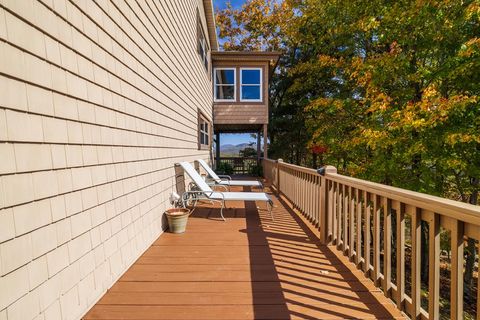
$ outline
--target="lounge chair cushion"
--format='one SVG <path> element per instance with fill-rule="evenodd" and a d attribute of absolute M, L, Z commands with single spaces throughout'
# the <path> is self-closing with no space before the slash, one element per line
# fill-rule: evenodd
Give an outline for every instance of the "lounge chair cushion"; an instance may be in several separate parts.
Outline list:
<path fill-rule="evenodd" d="M 262 185 L 259 181 L 239 180 L 223 180 L 218 183 L 218 184 L 222 185 L 233 186 L 252 186 L 261 187 Z"/>
<path fill-rule="evenodd" d="M 242 201 L 271 201 L 271 199 L 266 193 L 260 192 L 213 192 L 209 197 L 209 198 L 217 200 L 221 200 L 223 199 L 229 201 L 237 201 L 235 200 Z M 223 193 L 223 198 L 222 196 Z"/>
<path fill-rule="evenodd" d="M 202 191 L 207 192 L 211 192 L 212 190 L 204 180 L 189 162 L 180 162 L 180 165 L 183 169 L 190 177 L 200 189 Z"/>

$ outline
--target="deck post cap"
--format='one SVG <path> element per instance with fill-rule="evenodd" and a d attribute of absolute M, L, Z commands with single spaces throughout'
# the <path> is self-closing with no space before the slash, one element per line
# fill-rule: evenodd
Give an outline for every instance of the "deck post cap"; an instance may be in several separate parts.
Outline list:
<path fill-rule="evenodd" d="M 326 173 L 337 173 L 337 169 L 333 166 L 328 165 L 317 169 L 317 173 L 321 175 L 321 176 L 325 176 Z"/>

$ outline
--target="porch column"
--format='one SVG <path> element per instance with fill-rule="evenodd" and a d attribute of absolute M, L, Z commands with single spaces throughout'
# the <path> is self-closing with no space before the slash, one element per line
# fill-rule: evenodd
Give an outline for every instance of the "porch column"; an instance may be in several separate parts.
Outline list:
<path fill-rule="evenodd" d="M 215 137 L 216 144 L 215 142 L 216 147 L 215 154 L 215 168 L 219 168 L 218 167 L 220 156 L 220 133 L 216 132 L 218 133 L 215 133 L 216 139 Z"/>
<path fill-rule="evenodd" d="M 263 145 L 264 151 L 264 158 L 268 158 L 268 133 L 267 129 L 268 125 L 266 124 L 264 124 L 263 127 L 263 135 L 264 141 Z"/>
<path fill-rule="evenodd" d="M 261 155 L 261 138 L 260 136 L 261 132 L 259 130 L 257 133 L 257 164 L 259 164 Z"/>

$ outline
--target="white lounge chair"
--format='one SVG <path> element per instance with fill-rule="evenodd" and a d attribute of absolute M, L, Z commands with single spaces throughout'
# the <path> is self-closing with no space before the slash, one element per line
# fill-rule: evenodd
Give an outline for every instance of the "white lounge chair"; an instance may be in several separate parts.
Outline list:
<path fill-rule="evenodd" d="M 182 202 L 185 207 L 190 195 L 204 195 L 209 200 L 221 202 L 221 207 L 220 214 L 223 220 L 225 221 L 223 214 L 223 210 L 226 201 L 264 201 L 271 216 L 272 220 L 273 220 L 272 210 L 273 202 L 269 195 L 263 192 L 221 192 L 212 190 L 200 175 L 189 162 L 180 162 L 179 164 L 183 169 L 186 174 L 190 177 L 199 189 L 200 190 L 190 190 L 185 192 L 182 196 Z"/>
<path fill-rule="evenodd" d="M 247 181 L 249 180 L 232 180 L 231 176 L 225 175 L 217 175 L 213 170 L 204 160 L 198 158 L 198 162 L 204 169 L 213 180 L 216 184 L 223 185 L 228 187 L 233 186 L 238 186 L 257 187 L 262 189 L 263 191 L 263 184 L 259 181 L 253 180 Z"/>

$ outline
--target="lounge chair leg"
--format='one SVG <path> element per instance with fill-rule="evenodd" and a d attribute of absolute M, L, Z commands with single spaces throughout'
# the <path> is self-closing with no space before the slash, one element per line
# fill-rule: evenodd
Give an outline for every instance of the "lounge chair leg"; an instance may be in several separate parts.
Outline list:
<path fill-rule="evenodd" d="M 226 221 L 226 220 L 223 215 L 223 210 L 225 205 L 225 201 L 222 201 L 221 204 L 221 210 L 220 214 L 221 212 L 221 218 L 224 220 L 222 221 Z"/>
<path fill-rule="evenodd" d="M 272 211 L 273 203 L 270 201 L 268 201 L 267 204 L 268 210 L 270 214 L 272 222 L 273 221 L 274 221 L 273 213 Z"/>

